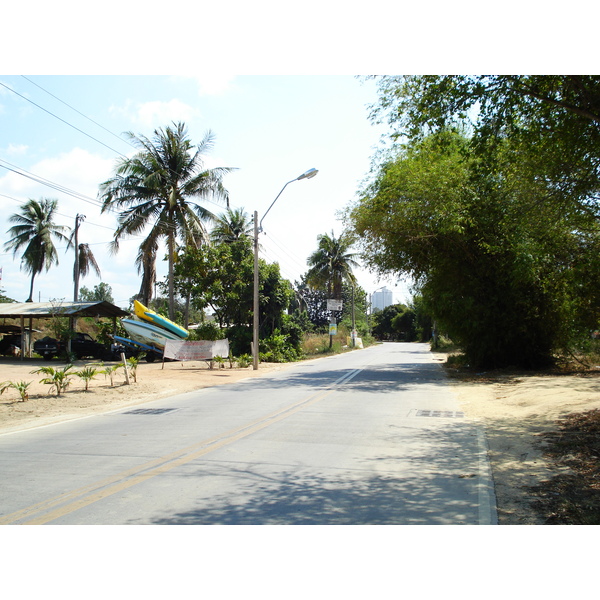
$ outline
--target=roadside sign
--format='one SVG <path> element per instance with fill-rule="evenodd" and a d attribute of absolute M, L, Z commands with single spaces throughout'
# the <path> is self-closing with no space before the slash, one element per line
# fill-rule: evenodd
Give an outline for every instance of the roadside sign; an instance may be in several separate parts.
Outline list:
<path fill-rule="evenodd" d="M 337 335 L 337 324 L 333 323 L 330 323 L 329 328 L 329 334 L 330 336 Z"/>
<path fill-rule="evenodd" d="M 331 299 L 327 299 L 327 310 L 330 311 L 340 311 L 342 310 L 343 302 L 342 300 Z"/>

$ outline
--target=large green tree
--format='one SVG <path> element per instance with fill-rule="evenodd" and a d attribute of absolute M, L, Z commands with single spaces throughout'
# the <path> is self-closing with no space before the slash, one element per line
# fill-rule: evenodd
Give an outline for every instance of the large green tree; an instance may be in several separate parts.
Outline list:
<path fill-rule="evenodd" d="M 52 265 L 58 264 L 58 256 L 54 240 L 68 243 L 69 239 L 66 233 L 70 229 L 66 226 L 56 225 L 54 221 L 58 203 L 56 199 L 43 198 L 38 201 L 31 199 L 24 204 L 19 212 L 9 217 L 9 222 L 16 223 L 6 232 L 13 237 L 4 244 L 5 249 L 12 250 L 14 256 L 22 250 L 21 268 L 31 274 L 30 290 L 27 302 L 33 302 L 34 278 L 44 270 L 48 271 Z"/>
<path fill-rule="evenodd" d="M 484 158 L 472 150 L 471 139 L 453 131 L 442 130 L 435 134 L 415 139 L 384 164 L 350 212 L 350 221 L 359 237 L 366 260 L 382 274 L 405 272 L 413 276 L 425 299 L 427 308 L 445 331 L 462 346 L 472 363 L 481 366 L 537 366 L 548 363 L 556 350 L 566 346 L 576 333 L 593 326 L 600 314 L 599 242 L 597 222 L 583 204 L 572 202 L 572 190 L 560 189 L 552 179 L 539 177 L 539 156 L 520 140 L 507 139 Z"/>
<path fill-rule="evenodd" d="M 142 243 L 135 263 L 142 274 L 140 294 L 145 303 L 149 305 L 156 276 L 156 260 L 160 241 L 166 242 L 169 269 L 168 278 L 169 316 L 174 318 L 174 261 L 177 245 L 197 247 L 208 239 L 205 222 L 213 218 L 213 214 L 203 205 L 197 203 L 193 200 L 228 201 L 228 194 L 223 185 L 223 177 L 232 170 L 224 167 L 206 169 L 203 156 L 213 147 L 214 135 L 209 131 L 196 148 L 188 137 L 187 129 L 183 123 L 173 123 L 173 125 L 155 130 L 153 139 L 128 133 L 129 140 L 141 150 L 132 157 L 123 159 L 118 163 L 115 176 L 100 185 L 100 197 L 103 202 L 102 211 L 119 210 L 118 223 L 112 244 L 113 251 L 118 250 L 122 237 L 140 235 L 150 228 Z"/>
<path fill-rule="evenodd" d="M 190 296 L 194 307 L 199 310 L 211 309 L 220 327 L 226 328 L 234 354 L 249 353 L 252 336 L 253 310 L 253 279 L 254 265 L 251 239 L 243 237 L 236 241 L 205 245 L 200 248 L 190 246 L 180 253 L 175 268 L 175 282 L 178 293 L 184 297 Z M 289 306 L 293 295 L 291 284 L 282 278 L 277 264 L 268 264 L 261 259 L 259 263 L 259 281 L 260 337 L 264 340 L 278 330 L 286 330 L 285 313 Z"/>
<path fill-rule="evenodd" d="M 517 146 L 531 155 L 535 154 L 537 176 L 552 182 L 563 193 L 569 192 L 570 202 L 598 214 L 598 194 L 600 187 L 600 75 L 489 75 L 471 76 L 451 75 L 431 76 L 383 76 L 378 78 L 380 96 L 372 112 L 373 119 L 390 123 L 392 137 L 397 139 L 402 137 L 419 138 L 459 123 L 467 127 L 472 136 L 472 146 L 482 158 L 508 138 Z"/>
<path fill-rule="evenodd" d="M 84 302 L 100 302 L 105 301 L 114 304 L 114 299 L 112 295 L 112 289 L 110 285 L 103 282 L 101 282 L 91 290 L 83 286 L 80 291 L 80 300 Z"/>

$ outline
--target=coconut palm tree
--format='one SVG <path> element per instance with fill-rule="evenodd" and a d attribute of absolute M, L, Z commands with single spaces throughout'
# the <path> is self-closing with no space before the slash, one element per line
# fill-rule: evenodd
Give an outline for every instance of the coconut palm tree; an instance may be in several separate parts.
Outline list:
<path fill-rule="evenodd" d="M 74 301 L 77 302 L 79 294 L 79 282 L 80 278 L 85 277 L 92 269 L 101 278 L 101 273 L 92 251 L 88 244 L 78 242 L 79 239 L 78 234 L 81 222 L 85 219 L 84 215 L 77 214 L 75 220 L 75 226 L 71 235 L 67 249 L 75 246 L 76 255 L 73 269 L 74 287 Z"/>
<path fill-rule="evenodd" d="M 127 236 L 140 235 L 149 227 L 149 232 L 142 243 L 135 263 L 142 276 L 141 298 L 148 304 L 152 296 L 152 287 L 156 276 L 155 267 L 160 241 L 166 241 L 169 268 L 168 281 L 169 307 L 170 318 L 174 317 L 173 265 L 178 241 L 184 246 L 191 245 L 197 247 L 208 238 L 204 222 L 214 218 L 213 214 L 203 206 L 195 203 L 191 199 L 228 201 L 228 194 L 222 183 L 222 177 L 233 169 L 224 167 L 205 169 L 203 155 L 213 147 L 214 135 L 209 131 L 196 149 L 187 136 L 187 129 L 183 123 L 173 123 L 172 127 L 156 129 L 152 140 L 132 133 L 125 134 L 141 150 L 132 157 L 123 159 L 118 163 L 114 177 L 100 185 L 100 198 L 103 202 L 102 212 L 115 209 L 119 211 L 118 224 L 111 247 L 114 252 L 118 251 L 120 239 Z"/>
<path fill-rule="evenodd" d="M 89 246 L 87 243 L 81 243 L 79 246 L 78 267 L 79 265 L 79 276 L 84 277 L 93 270 L 99 278 L 101 275 L 101 271 Z"/>
<path fill-rule="evenodd" d="M 322 234 L 317 237 L 318 243 L 318 249 L 308 258 L 307 262 L 310 268 L 306 275 L 306 280 L 310 287 L 318 289 L 326 289 L 330 298 L 341 299 L 342 284 L 345 280 L 353 285 L 357 282 L 351 268 L 360 267 L 354 258 L 358 255 L 349 251 L 354 241 L 349 236 L 344 234 L 337 239 L 332 231 L 331 235 L 327 234 Z"/>
<path fill-rule="evenodd" d="M 69 243 L 69 238 L 65 234 L 70 228 L 66 226 L 56 225 L 54 222 L 58 201 L 54 199 L 41 198 L 40 201 L 30 199 L 24 204 L 19 212 L 9 217 L 9 222 L 17 223 L 6 232 L 13 236 L 9 241 L 4 244 L 5 249 L 13 251 L 13 257 L 22 249 L 21 268 L 27 272 L 31 273 L 31 280 L 29 296 L 27 302 L 33 302 L 33 290 L 35 277 L 44 270 L 48 271 L 52 265 L 58 264 L 58 255 L 53 240 Z"/>
<path fill-rule="evenodd" d="M 317 237 L 318 243 L 318 249 L 308 258 L 307 262 L 310 268 L 306 275 L 306 281 L 310 287 L 318 289 L 327 289 L 329 298 L 341 299 L 342 289 L 342 282 L 347 281 L 354 287 L 357 282 L 351 268 L 360 266 L 354 259 L 357 255 L 349 251 L 353 243 L 352 239 L 347 233 L 336 239 L 332 230 L 331 236 L 327 234 L 322 234 Z M 329 346 L 332 347 L 334 337 L 330 334 Z"/>
<path fill-rule="evenodd" d="M 253 236 L 253 224 L 251 219 L 247 213 L 245 213 L 243 208 L 235 209 L 227 208 L 226 212 L 217 217 L 210 236 L 213 243 L 222 243 L 220 242 L 230 243 L 244 239 L 248 240 L 252 240 Z"/>

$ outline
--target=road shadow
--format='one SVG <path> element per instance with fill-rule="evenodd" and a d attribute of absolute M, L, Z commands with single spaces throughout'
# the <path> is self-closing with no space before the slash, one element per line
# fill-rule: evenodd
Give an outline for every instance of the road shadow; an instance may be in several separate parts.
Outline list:
<path fill-rule="evenodd" d="M 150 522 L 156 525 L 334 525 L 479 524 L 479 481 L 476 470 L 478 455 L 476 443 L 463 445 L 455 435 L 462 425 L 448 424 L 443 428 L 413 433 L 428 440 L 428 450 L 415 445 L 412 451 L 394 454 L 394 450 L 363 459 L 355 468 L 311 468 L 255 463 L 196 463 L 184 476 L 186 489 L 191 477 L 197 490 L 196 506 L 188 510 L 155 516 Z M 402 461 L 402 470 L 391 470 L 389 464 L 395 460 Z M 217 479 L 220 483 L 220 494 L 209 494 Z M 389 447 L 394 448 L 394 431 L 390 431 Z M 463 470 L 470 464 L 471 470 Z"/>
<path fill-rule="evenodd" d="M 356 375 L 352 376 L 353 369 L 346 368 L 321 370 L 317 371 L 305 370 L 287 371 L 281 374 L 253 379 L 248 379 L 221 387 L 221 392 L 238 391 L 246 393 L 250 391 L 292 388 L 312 388 L 317 389 L 337 385 L 343 385 L 345 389 L 394 392 L 409 386 L 429 384 L 442 386 L 447 385 L 447 378 L 440 365 L 433 363 L 406 363 L 400 364 L 391 362 L 372 366 L 367 366 L 359 371 Z M 347 382 L 343 379 L 349 375 Z"/>
<path fill-rule="evenodd" d="M 399 479 L 378 475 L 356 481 L 324 477 L 302 478 L 292 470 L 281 474 L 276 486 L 271 485 L 260 487 L 251 495 L 230 495 L 213 498 L 194 509 L 154 518 L 150 523 L 158 525 L 346 525 L 453 524 L 476 524 L 472 517 L 478 513 L 474 494 L 471 501 L 449 500 L 448 490 L 458 485 L 458 476 L 435 474 L 414 478 Z M 239 476 L 247 476 L 252 473 L 246 472 Z"/>

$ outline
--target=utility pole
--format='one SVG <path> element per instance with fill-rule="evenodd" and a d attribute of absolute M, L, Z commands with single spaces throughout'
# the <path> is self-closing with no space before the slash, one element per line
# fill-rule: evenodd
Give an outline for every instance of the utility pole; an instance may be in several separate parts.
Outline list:
<path fill-rule="evenodd" d="M 351 310 L 352 326 L 351 339 L 353 349 L 356 345 L 356 334 L 355 311 L 355 285 L 356 284 L 352 283 L 352 305 Z"/>
<path fill-rule="evenodd" d="M 254 218 L 254 249 L 254 268 L 253 291 L 253 340 L 252 344 L 253 366 L 253 370 L 257 370 L 259 362 L 259 267 L 258 252 L 259 248 L 258 239 L 259 233 L 258 212 L 254 211 L 253 220 Z"/>

